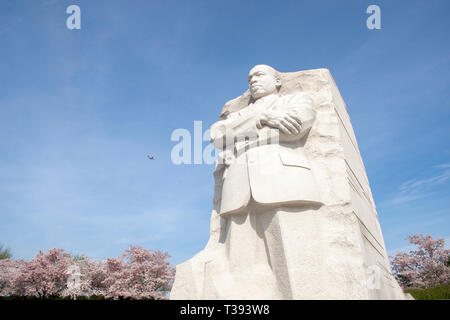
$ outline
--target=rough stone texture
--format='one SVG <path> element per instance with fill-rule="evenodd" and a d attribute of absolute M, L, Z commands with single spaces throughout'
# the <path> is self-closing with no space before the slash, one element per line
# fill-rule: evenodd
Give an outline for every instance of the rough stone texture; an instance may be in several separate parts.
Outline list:
<path fill-rule="evenodd" d="M 295 210 L 288 207 L 269 208 L 265 210 L 255 209 L 255 202 L 250 202 L 247 215 L 219 215 L 225 165 L 218 164 L 214 173 L 215 181 L 214 204 L 211 217 L 210 238 L 205 248 L 191 259 L 177 266 L 175 282 L 171 294 L 171 299 L 405 299 L 403 292 L 391 274 L 385 246 L 368 180 L 355 136 L 345 104 L 328 69 L 317 69 L 288 73 L 280 73 L 282 86 L 280 96 L 300 92 L 308 93 L 313 100 L 316 118 L 303 148 L 311 164 L 311 171 L 319 188 L 322 206 L 304 206 Z M 227 103 L 222 110 L 221 119 L 226 119 L 229 114 L 245 108 L 253 98 L 247 90 L 243 95 Z"/>

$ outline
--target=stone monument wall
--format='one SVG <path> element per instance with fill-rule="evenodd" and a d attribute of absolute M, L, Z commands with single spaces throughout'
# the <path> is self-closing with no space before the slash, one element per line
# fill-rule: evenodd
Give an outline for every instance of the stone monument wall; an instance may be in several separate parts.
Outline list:
<path fill-rule="evenodd" d="M 304 148 L 311 165 L 311 170 L 319 188 L 320 195 L 323 205 L 319 208 L 305 207 L 304 212 L 292 214 L 281 213 L 278 217 L 283 236 L 290 240 L 284 248 L 290 279 L 290 299 L 404 299 L 404 294 L 390 272 L 388 259 L 375 205 L 361 155 L 345 104 L 330 73 L 326 68 L 288 73 L 281 73 L 281 88 L 280 95 L 289 94 L 301 91 L 309 93 L 314 102 L 316 118 Z M 177 276 L 171 296 L 172 299 L 211 299 L 246 298 L 236 293 L 220 294 L 218 279 L 224 278 L 219 273 L 211 274 L 207 271 L 209 263 L 220 260 L 218 252 L 223 251 L 222 237 L 226 218 L 219 215 L 222 180 L 224 165 L 218 164 L 214 173 L 215 179 L 215 193 L 211 221 L 210 238 L 205 249 L 189 260 L 177 267 Z M 226 103 L 220 116 L 223 120 L 228 114 L 246 107 L 252 99 L 248 91 L 239 97 Z"/>

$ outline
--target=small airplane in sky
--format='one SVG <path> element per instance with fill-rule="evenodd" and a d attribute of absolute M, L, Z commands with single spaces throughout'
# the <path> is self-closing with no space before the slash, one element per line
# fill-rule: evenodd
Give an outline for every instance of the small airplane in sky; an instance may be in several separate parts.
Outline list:
<path fill-rule="evenodd" d="M 153 160 L 154 160 L 154 156 L 151 156 L 147 155 L 148 159 Z"/>

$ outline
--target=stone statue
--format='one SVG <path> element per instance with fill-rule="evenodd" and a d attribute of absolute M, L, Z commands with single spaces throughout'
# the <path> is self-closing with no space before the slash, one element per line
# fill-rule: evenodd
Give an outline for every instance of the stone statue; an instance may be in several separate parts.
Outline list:
<path fill-rule="evenodd" d="M 215 172 L 215 193 L 211 224 L 210 239 L 205 249 L 178 267 L 170 299 L 405 299 L 404 295 L 391 273 L 374 203 L 365 171 L 345 105 L 328 70 L 321 69 L 282 74 L 267 65 L 257 65 L 248 73 L 249 91 L 224 105 L 219 121 L 211 126 L 211 141 L 220 152 Z"/>
<path fill-rule="evenodd" d="M 281 84 L 278 72 L 269 66 L 258 65 L 251 70 L 249 76 L 249 84 L 252 100 L 246 108 L 229 114 L 227 118 L 216 123 L 211 128 L 211 141 L 217 148 L 226 150 L 228 157 L 224 159 L 225 167 L 221 199 L 220 214 L 244 212 L 251 200 L 260 205 L 262 211 L 267 205 L 302 204 L 320 203 L 319 195 L 310 170 L 310 165 L 303 151 L 304 144 L 315 118 L 312 99 L 305 92 L 281 96 L 277 94 Z M 278 143 L 270 143 L 269 138 L 277 138 Z M 228 140 L 232 146 L 227 145 Z"/>

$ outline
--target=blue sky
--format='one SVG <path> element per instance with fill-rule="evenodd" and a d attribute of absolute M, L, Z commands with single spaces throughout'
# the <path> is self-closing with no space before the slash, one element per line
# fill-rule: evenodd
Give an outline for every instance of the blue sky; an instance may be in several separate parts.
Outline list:
<path fill-rule="evenodd" d="M 232 1 L 207 0 L 191 1 L 120 0 L 96 1 L 59 0 L 41 1 L 5 0 L 0 2 L 0 187 L 0 242 L 10 248 L 16 258 L 31 259 L 38 251 L 59 247 L 73 253 L 82 253 L 97 259 L 116 256 L 131 244 L 168 251 L 174 264 L 184 261 L 202 249 L 208 240 L 214 181 L 212 165 L 174 165 L 169 156 L 175 143 L 169 139 L 174 129 L 183 128 L 193 131 L 193 120 L 202 120 L 205 131 L 216 120 L 224 103 L 247 89 L 247 73 L 254 64 L 269 64 L 283 72 L 326 67 L 330 69 L 347 104 L 374 196 L 387 248 L 390 253 L 407 248 L 406 235 L 422 233 L 450 239 L 450 40 L 450 1 L 440 1 Z M 67 30 L 65 9 L 73 3 L 81 7 L 81 30 Z M 368 30 L 366 9 L 372 3 L 381 7 L 382 30 Z M 147 160 L 147 154 L 155 155 L 156 161 Z"/>

